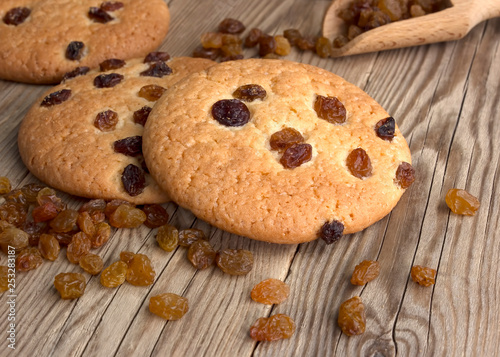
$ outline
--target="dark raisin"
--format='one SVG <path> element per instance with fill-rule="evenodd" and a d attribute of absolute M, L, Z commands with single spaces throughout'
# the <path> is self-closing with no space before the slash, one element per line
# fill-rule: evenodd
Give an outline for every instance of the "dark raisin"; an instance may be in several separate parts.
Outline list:
<path fill-rule="evenodd" d="M 309 37 L 302 37 L 298 39 L 297 38 L 296 45 L 297 47 L 302 50 L 305 51 L 309 50 L 310 51 L 315 51 L 316 42 L 315 38 Z"/>
<path fill-rule="evenodd" d="M 114 130 L 115 127 L 118 122 L 118 114 L 115 112 L 111 110 L 106 110 L 106 111 L 98 113 L 94 121 L 94 126 L 100 130 L 105 132 Z"/>
<path fill-rule="evenodd" d="M 194 49 L 192 56 L 196 58 L 203 58 L 212 60 L 216 60 L 220 54 L 220 49 L 216 48 L 205 48 L 201 45 L 199 46 Z"/>
<path fill-rule="evenodd" d="M 312 145 L 305 143 L 297 143 L 299 144 L 294 144 L 286 149 L 281 158 L 280 162 L 284 167 L 288 169 L 292 169 L 297 167 L 311 160 L 312 154 Z"/>
<path fill-rule="evenodd" d="M 82 51 L 85 46 L 83 42 L 79 41 L 71 41 L 67 47 L 65 55 L 67 59 L 72 60 L 78 60 L 82 58 L 83 56 L 83 51 Z"/>
<path fill-rule="evenodd" d="M 170 55 L 166 52 L 151 52 L 145 57 L 144 62 L 144 63 L 157 62 L 166 61 L 170 59 Z"/>
<path fill-rule="evenodd" d="M 415 180 L 415 171 L 411 164 L 410 164 L 406 162 L 402 162 L 398 167 L 396 172 L 395 183 L 401 187 L 402 189 L 406 189 L 411 186 L 411 185 Z"/>
<path fill-rule="evenodd" d="M 140 168 L 130 163 L 124 170 L 122 174 L 122 182 L 127 193 L 131 196 L 136 196 L 142 193 L 146 185 L 144 173 Z"/>
<path fill-rule="evenodd" d="M 157 228 L 166 224 L 167 224 L 169 216 L 166 210 L 161 206 L 157 204 L 147 204 L 142 209 L 146 215 L 146 221 L 143 223 L 149 228 Z"/>
<path fill-rule="evenodd" d="M 250 119 L 250 112 L 245 104 L 239 100 L 235 99 L 229 100 L 221 100 L 215 103 L 212 107 L 212 116 L 221 124 L 227 126 L 241 126 L 246 124 Z"/>
<path fill-rule="evenodd" d="M 71 96 L 71 90 L 67 89 L 62 89 L 64 90 L 57 91 L 50 94 L 46 96 L 43 100 L 41 104 L 41 106 L 45 107 L 49 107 L 54 105 L 58 105 L 69 99 Z"/>
<path fill-rule="evenodd" d="M 73 70 L 69 72 L 68 72 L 63 76 L 63 80 L 68 80 L 68 79 L 83 75 L 87 74 L 91 68 L 84 66 L 80 67 L 77 67 Z"/>
<path fill-rule="evenodd" d="M 147 106 L 144 106 L 144 107 L 134 112 L 133 115 L 134 122 L 143 126 L 145 125 L 152 108 Z"/>
<path fill-rule="evenodd" d="M 106 23 L 112 21 L 114 18 L 105 11 L 103 9 L 95 7 L 90 7 L 88 13 L 89 18 L 93 20 L 95 22 L 102 23 Z"/>
<path fill-rule="evenodd" d="M 111 70 L 118 69 L 124 66 L 125 66 L 126 62 L 120 59 L 108 59 L 104 61 L 99 65 L 101 71 L 106 71 Z"/>
<path fill-rule="evenodd" d="M 238 34 L 244 31 L 245 27 L 242 22 L 238 21 L 239 20 L 229 18 L 225 18 L 219 25 L 218 28 L 219 32 L 224 33 L 234 34 Z"/>
<path fill-rule="evenodd" d="M 365 150 L 361 148 L 357 148 L 352 151 L 346 158 L 346 165 L 353 176 L 357 177 L 357 178 L 361 179 L 372 176 L 372 168 L 371 161 L 368 155 Z"/>
<path fill-rule="evenodd" d="M 131 136 L 133 137 L 128 137 L 114 142 L 114 151 L 128 156 L 136 156 L 142 154 L 142 136 Z"/>
<path fill-rule="evenodd" d="M 277 45 L 276 41 L 274 37 L 266 34 L 264 34 L 260 37 L 259 42 L 259 56 L 263 57 L 264 56 L 268 54 L 273 53 L 276 49 Z"/>
<path fill-rule="evenodd" d="M 124 78 L 124 76 L 120 74 L 116 73 L 112 73 L 108 74 L 103 74 L 96 77 L 95 76 L 94 82 L 94 86 L 98 88 L 110 88 L 115 86 L 121 82 Z"/>
<path fill-rule="evenodd" d="M 331 244 L 336 242 L 342 237 L 344 229 L 344 225 L 341 222 L 334 220 L 331 222 L 325 222 L 320 231 L 320 238 L 324 240 L 326 244 Z"/>
<path fill-rule="evenodd" d="M 153 62 L 148 69 L 140 73 L 141 76 L 145 76 L 156 77 L 160 78 L 166 75 L 170 75 L 172 73 L 172 69 L 166 64 L 163 62 Z"/>
<path fill-rule="evenodd" d="M 233 93 L 233 97 L 244 101 L 251 102 L 257 99 L 265 100 L 267 94 L 265 89 L 261 86 L 256 84 L 249 84 L 247 85 L 243 85 L 236 89 Z"/>
<path fill-rule="evenodd" d="M 302 38 L 302 36 L 299 30 L 295 29 L 288 29 L 283 32 L 284 37 L 288 39 L 291 45 L 293 46 L 297 45 L 297 41 Z"/>
<path fill-rule="evenodd" d="M 6 13 L 3 18 L 3 22 L 8 25 L 12 25 L 16 26 L 24 22 L 29 16 L 31 12 L 32 11 L 28 8 L 24 7 L 15 7 L 17 8 L 13 8 L 7 12 Z"/>
<path fill-rule="evenodd" d="M 319 118 L 323 119 L 331 123 L 336 124 L 340 124 L 346 122 L 346 110 L 343 104 L 335 97 L 327 97 L 318 95 L 314 104 L 314 108 Z"/>
<path fill-rule="evenodd" d="M 110 12 L 118 10 L 124 7 L 124 5 L 122 2 L 106 1 L 100 5 L 100 7 L 103 11 L 107 11 Z"/>
<path fill-rule="evenodd" d="M 375 129 L 377 136 L 384 140 L 386 140 L 391 141 L 393 138 L 395 134 L 395 122 L 394 118 L 390 117 L 378 121 L 375 127 Z"/>
<path fill-rule="evenodd" d="M 286 127 L 281 130 L 273 134 L 270 139 L 270 145 L 272 150 L 276 150 L 280 152 L 285 151 L 289 147 L 295 144 L 304 142 L 304 139 L 301 133 L 292 128 Z"/>
<path fill-rule="evenodd" d="M 248 34 L 244 42 L 244 46 L 250 48 L 254 47 L 259 43 L 260 37 L 261 37 L 263 33 L 260 29 L 254 28 L 253 28 Z"/>

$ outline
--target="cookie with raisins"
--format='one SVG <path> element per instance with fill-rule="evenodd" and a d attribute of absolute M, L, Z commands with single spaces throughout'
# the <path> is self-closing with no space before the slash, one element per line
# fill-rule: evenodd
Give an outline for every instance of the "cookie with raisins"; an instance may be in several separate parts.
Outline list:
<path fill-rule="evenodd" d="M 249 59 L 222 63 L 190 76 L 174 85 L 158 102 L 152 111 L 145 127 L 143 144 L 144 156 L 152 176 L 173 200 L 207 222 L 226 231 L 258 240 L 279 243 L 299 243 L 321 238 L 328 244 L 336 242 L 342 235 L 360 231 L 379 220 L 391 211 L 414 178 L 410 150 L 394 119 L 364 91 L 328 71 L 309 65 L 279 60 Z"/>
<path fill-rule="evenodd" d="M 179 57 L 169 60 L 166 52 L 152 52 L 145 58 L 124 61 L 115 59 L 103 61 L 100 65 L 100 69 L 69 77 L 62 83 L 50 89 L 36 101 L 23 120 L 18 134 L 18 144 L 21 157 L 30 171 L 48 185 L 72 194 L 90 198 L 121 199 L 138 204 L 167 202 L 168 198 L 150 176 L 142 155 L 142 137 L 143 129 L 153 106 L 164 91 L 189 74 L 202 70 L 213 64 L 211 60 Z"/>
<path fill-rule="evenodd" d="M 65 74 L 78 68 L 93 68 L 106 59 L 111 58 L 129 59 L 143 56 L 159 47 L 168 32 L 170 16 L 168 8 L 164 0 L 119 0 L 115 1 L 93 0 L 1 0 L 0 6 L 0 78 L 27 83 L 59 83 Z"/>

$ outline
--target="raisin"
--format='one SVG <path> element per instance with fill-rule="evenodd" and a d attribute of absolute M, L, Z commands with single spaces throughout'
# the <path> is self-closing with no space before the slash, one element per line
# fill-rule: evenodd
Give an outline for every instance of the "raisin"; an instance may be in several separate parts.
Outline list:
<path fill-rule="evenodd" d="M 106 23 L 112 21 L 114 18 L 105 11 L 103 9 L 95 7 L 90 7 L 88 13 L 88 17 L 95 22 L 100 23 Z"/>
<path fill-rule="evenodd" d="M 301 37 L 296 40 L 296 45 L 300 50 L 307 51 L 314 51 L 316 47 L 316 41 L 314 38 L 310 37 Z"/>
<path fill-rule="evenodd" d="M 198 229 L 184 229 L 179 232 L 179 238 L 178 236 L 179 244 L 180 245 L 186 247 L 188 247 L 192 245 L 195 241 L 202 240 L 207 240 L 207 238 L 203 231 Z"/>
<path fill-rule="evenodd" d="M 216 254 L 215 250 L 212 247 L 208 241 L 203 240 L 199 240 L 191 244 L 188 251 L 187 256 L 189 260 L 196 269 L 203 269 L 207 268 L 213 264 L 215 260 Z"/>
<path fill-rule="evenodd" d="M 65 203 L 59 198 L 54 190 L 48 187 L 45 187 L 39 191 L 36 198 L 36 202 L 40 205 L 44 205 L 44 204 L 49 202 L 53 204 L 57 207 L 57 209 L 59 212 L 65 209 L 66 207 Z"/>
<path fill-rule="evenodd" d="M 237 54 L 235 55 L 225 56 L 221 57 L 220 62 L 224 62 L 228 61 L 239 60 L 244 58 L 243 54 Z"/>
<path fill-rule="evenodd" d="M 102 199 L 95 199 L 87 202 L 80 207 L 79 212 L 80 213 L 84 212 L 88 212 L 94 223 L 96 224 L 104 221 L 105 217 L 104 211 L 106 207 L 106 202 Z"/>
<path fill-rule="evenodd" d="M 366 325 L 365 310 L 364 305 L 360 297 L 356 296 L 342 303 L 339 310 L 338 324 L 344 334 L 348 336 L 359 335 L 364 333 Z"/>
<path fill-rule="evenodd" d="M 299 30 L 295 29 L 288 29 L 283 32 L 283 36 L 288 39 L 289 43 L 293 46 L 295 46 L 296 45 L 298 40 L 302 38 L 302 36 Z"/>
<path fill-rule="evenodd" d="M 6 194 L 10 192 L 12 188 L 10 181 L 7 177 L 3 176 L 0 176 L 0 195 L 2 195 Z"/>
<path fill-rule="evenodd" d="M 2 293 L 8 290 L 9 288 L 9 278 L 8 280 L 9 274 L 9 270 L 8 266 L 0 266 L 0 293 Z"/>
<path fill-rule="evenodd" d="M 83 56 L 83 50 L 85 46 L 83 42 L 79 41 L 73 41 L 71 42 L 70 42 L 66 49 L 65 55 L 68 60 L 80 60 Z"/>
<path fill-rule="evenodd" d="M 135 228 L 140 226 L 146 219 L 146 214 L 141 210 L 127 204 L 123 204 L 118 207 L 111 215 L 109 219 L 110 225 L 117 228 Z"/>
<path fill-rule="evenodd" d="M 54 105 L 58 105 L 64 102 L 70 98 L 71 96 L 71 90 L 69 89 L 62 89 L 62 90 L 54 92 L 46 96 L 41 103 L 42 108 L 43 107 L 49 107 Z"/>
<path fill-rule="evenodd" d="M 412 184 L 415 180 L 415 171 L 411 164 L 410 164 L 406 162 L 402 162 L 397 168 L 394 182 L 402 189 L 406 189 L 412 185 Z"/>
<path fill-rule="evenodd" d="M 232 127 L 245 125 L 250 119 L 250 112 L 247 107 L 244 103 L 237 99 L 224 99 L 216 102 L 212 107 L 211 111 L 213 118 L 223 125 Z"/>
<path fill-rule="evenodd" d="M 435 284 L 436 270 L 431 268 L 416 265 L 411 268 L 411 276 L 412 280 L 420 285 L 427 287 Z"/>
<path fill-rule="evenodd" d="M 327 97 L 318 95 L 314 104 L 314 108 L 319 118 L 323 119 L 333 124 L 340 124 L 346 122 L 346 110 L 343 104 L 335 97 Z"/>
<path fill-rule="evenodd" d="M 78 264 L 81 258 L 86 255 L 90 252 L 91 245 L 91 241 L 90 237 L 86 234 L 82 232 L 77 232 L 73 237 L 70 244 L 67 246 L 67 250 L 66 252 L 67 258 L 70 262 L 74 264 Z"/>
<path fill-rule="evenodd" d="M 167 320 L 178 320 L 184 316 L 186 312 L 188 312 L 189 308 L 187 299 L 181 296 L 171 293 L 166 293 L 150 297 L 149 308 L 150 312 Z"/>
<path fill-rule="evenodd" d="M 74 299 L 78 298 L 83 295 L 86 287 L 86 280 L 83 274 L 77 273 L 61 273 L 55 276 L 54 285 L 58 292 L 59 292 L 62 299 Z"/>
<path fill-rule="evenodd" d="M 115 141 L 113 145 L 115 152 L 128 156 L 137 156 L 142 154 L 142 136 L 133 136 L 129 137 Z"/>
<path fill-rule="evenodd" d="M 111 110 L 107 110 L 102 112 L 98 113 L 94 121 L 94 126 L 98 129 L 104 132 L 111 131 L 115 129 L 116 125 L 118 122 L 118 114 L 115 112 Z"/>
<path fill-rule="evenodd" d="M 145 226 L 149 228 L 157 228 L 163 225 L 167 224 L 169 216 L 165 208 L 160 205 L 156 204 L 148 204 L 143 207 L 143 210 L 146 215 L 146 220 L 144 223 Z"/>
<path fill-rule="evenodd" d="M 219 32 L 224 33 L 233 34 L 237 34 L 242 33 L 245 29 L 245 25 L 244 27 L 243 23 L 238 20 L 230 18 L 226 18 L 219 24 L 218 29 Z"/>
<path fill-rule="evenodd" d="M 224 273 L 232 275 L 246 275 L 252 270 L 253 266 L 253 255 L 251 251 L 240 249 L 224 249 L 224 250 L 217 252 L 215 261 L 217 265 Z"/>
<path fill-rule="evenodd" d="M 378 261 L 373 261 L 365 260 L 356 266 L 353 272 L 351 279 L 351 284 L 356 285 L 364 285 L 369 282 L 377 278 L 380 272 L 380 265 Z"/>
<path fill-rule="evenodd" d="M 108 241 L 111 235 L 111 228 L 108 223 L 102 222 L 101 222 L 96 224 L 96 232 L 93 237 L 92 235 L 91 242 L 91 247 L 94 248 L 98 248 L 100 247 Z"/>
<path fill-rule="evenodd" d="M 236 45 L 241 46 L 243 41 L 242 40 L 238 35 L 232 34 L 222 34 L 222 44 L 225 45 Z"/>
<path fill-rule="evenodd" d="M 103 11 L 112 12 L 120 9 L 124 7 L 124 5 L 122 2 L 108 1 L 104 1 L 100 6 L 100 7 Z"/>
<path fill-rule="evenodd" d="M 336 220 L 331 221 L 333 222 L 325 222 L 320 231 L 320 238 L 324 240 L 326 244 L 331 244 L 336 242 L 342 237 L 344 229 L 344 225 L 340 222 Z"/>
<path fill-rule="evenodd" d="M 60 246 L 58 241 L 53 235 L 49 234 L 41 234 L 38 244 L 38 248 L 40 252 L 42 257 L 46 259 L 51 261 L 55 261 L 59 254 L 60 250 Z"/>
<path fill-rule="evenodd" d="M 163 62 L 153 62 L 148 69 L 140 73 L 141 76 L 146 76 L 162 78 L 163 77 L 172 74 L 172 70 L 168 65 Z"/>
<path fill-rule="evenodd" d="M 377 136 L 384 140 L 390 141 L 394 138 L 395 132 L 395 122 L 394 118 L 390 117 L 378 121 L 375 127 L 375 129 Z"/>
<path fill-rule="evenodd" d="M 207 49 L 200 45 L 200 46 L 196 47 L 192 55 L 195 58 L 203 58 L 212 60 L 216 60 L 219 57 L 220 53 L 220 49 L 212 49 L 214 48 Z"/>
<path fill-rule="evenodd" d="M 78 216 L 77 210 L 67 209 L 60 212 L 50 223 L 50 227 L 56 232 L 68 232 L 72 230 L 76 227 L 76 223 Z"/>
<path fill-rule="evenodd" d="M 134 122 L 143 126 L 146 124 L 148 117 L 152 109 L 151 107 L 145 106 L 140 109 L 134 112 L 133 115 Z"/>
<path fill-rule="evenodd" d="M 257 99 L 265 100 L 267 94 L 266 90 L 261 86 L 256 84 L 247 84 L 249 85 L 244 85 L 237 88 L 232 94 L 234 98 L 247 102 L 251 102 Z"/>
<path fill-rule="evenodd" d="M 346 165 L 352 175 L 360 179 L 366 178 L 372 176 L 372 168 L 371 161 L 368 155 L 365 150 L 361 148 L 357 148 L 352 151 L 346 158 Z"/>
<path fill-rule="evenodd" d="M 116 59 L 112 58 L 114 59 L 108 59 L 99 64 L 100 70 L 101 71 L 107 71 L 122 68 L 124 65 L 125 67 L 126 62 L 120 59 Z"/>
<path fill-rule="evenodd" d="M 170 55 L 166 52 L 151 52 L 145 57 L 144 62 L 145 63 L 158 62 L 162 62 L 167 61 L 170 59 Z"/>
<path fill-rule="evenodd" d="M 81 231 L 88 235 L 89 237 L 93 237 L 96 232 L 96 229 L 95 224 L 90 215 L 88 212 L 84 211 L 85 212 L 79 212 L 79 214 L 77 220 L 77 224 Z"/>
<path fill-rule="evenodd" d="M 42 205 L 35 207 L 32 212 L 32 216 L 35 223 L 43 222 L 48 221 L 53 219 L 58 215 L 59 211 L 58 207 L 53 203 L 51 202 L 47 202 Z"/>
<path fill-rule="evenodd" d="M 278 304 L 284 301 L 288 298 L 290 291 L 290 287 L 285 283 L 277 279 L 270 278 L 263 281 L 254 286 L 251 292 L 251 299 L 259 303 L 270 305 L 274 304 Z"/>
<path fill-rule="evenodd" d="M 27 219 L 27 208 L 24 204 L 15 202 L 6 202 L 0 206 L 0 219 L 5 221 L 17 227 L 21 227 Z"/>
<path fill-rule="evenodd" d="M 291 337 L 294 333 L 296 328 L 294 321 L 288 316 L 283 314 L 278 314 L 265 318 L 260 318 L 256 320 L 250 329 L 250 335 L 253 340 L 258 341 L 273 341 L 283 339 L 287 339 Z"/>
<path fill-rule="evenodd" d="M 82 269 L 88 273 L 92 275 L 96 275 L 100 273 L 103 268 L 103 261 L 101 257 L 95 254 L 90 253 L 84 256 L 79 260 L 79 264 Z"/>
<path fill-rule="evenodd" d="M 445 199 L 447 205 L 453 213 L 463 215 L 473 216 L 480 207 L 480 202 L 477 198 L 466 191 L 462 189 L 451 188 L 447 193 Z"/>
<path fill-rule="evenodd" d="M 0 235 L 0 246 L 2 250 L 7 254 L 9 247 L 15 248 L 16 253 L 27 247 L 29 243 L 29 234 L 18 228 L 14 227 L 6 227 Z"/>
<path fill-rule="evenodd" d="M 112 264 L 103 270 L 101 274 L 100 281 L 103 286 L 111 288 L 117 287 L 124 283 L 126 279 L 126 277 L 128 266 L 125 262 L 121 261 L 117 261 Z"/>
<path fill-rule="evenodd" d="M 242 59 L 243 57 L 243 50 L 240 44 L 236 44 L 232 43 L 233 44 L 226 44 L 221 47 L 222 56 L 225 57 L 232 58 L 233 60 L 238 59 Z"/>
<path fill-rule="evenodd" d="M 276 49 L 277 45 L 276 41 L 274 37 L 266 34 L 264 34 L 260 37 L 259 42 L 259 56 L 263 57 L 264 56 L 271 53 L 274 53 Z"/>
<path fill-rule="evenodd" d="M 119 84 L 124 78 L 124 76 L 120 74 L 116 73 L 109 73 L 111 74 L 106 74 L 98 75 L 94 80 L 94 86 L 97 88 L 110 88 L 115 86 Z"/>
<path fill-rule="evenodd" d="M 349 40 L 346 36 L 342 35 L 338 35 L 333 41 L 333 46 L 336 48 L 340 48 L 346 45 L 349 41 Z"/>
<path fill-rule="evenodd" d="M 167 224 L 160 226 L 156 236 L 156 240 L 161 248 L 166 251 L 169 252 L 173 251 L 178 245 L 179 239 L 179 232 L 174 226 Z"/>
<path fill-rule="evenodd" d="M 327 58 L 330 57 L 332 52 L 333 48 L 332 44 L 328 38 L 324 37 L 318 37 L 315 44 L 315 50 L 318 55 L 323 58 Z"/>
<path fill-rule="evenodd" d="M 119 199 L 115 199 L 113 200 L 112 200 L 106 204 L 104 211 L 105 214 L 108 219 L 111 215 L 119 206 L 123 204 L 127 204 L 131 206 L 135 206 L 129 202 L 124 200 Z"/>
<path fill-rule="evenodd" d="M 200 38 L 201 45 L 205 48 L 210 48 L 214 49 L 217 48 L 221 48 L 223 44 L 222 39 L 223 41 L 223 36 L 221 33 L 207 32 L 208 33 L 203 33 Z"/>
<path fill-rule="evenodd" d="M 53 235 L 58 242 L 60 246 L 67 246 L 71 243 L 73 236 L 73 235 L 77 233 L 76 231 L 72 231 L 64 233 L 60 233 L 51 231 L 50 234 Z"/>
<path fill-rule="evenodd" d="M 3 22 L 8 25 L 12 25 L 16 26 L 24 22 L 29 16 L 31 12 L 32 11 L 28 8 L 24 7 L 16 7 L 6 12 L 3 18 Z"/>
<path fill-rule="evenodd" d="M 348 28 L 347 36 L 348 40 L 351 40 L 360 35 L 363 33 L 363 30 L 359 27 L 355 25 L 350 25 Z"/>
<path fill-rule="evenodd" d="M 294 144 L 290 146 L 284 151 L 283 155 L 280 160 L 280 162 L 284 168 L 291 169 L 295 168 L 311 160 L 312 156 L 312 145 L 305 143 L 301 143 L 297 144 Z"/>
<path fill-rule="evenodd" d="M 141 88 L 138 93 L 138 96 L 144 98 L 149 101 L 153 102 L 158 100 L 163 94 L 166 90 L 166 88 L 156 85 L 146 85 Z"/>
<path fill-rule="evenodd" d="M 85 66 L 80 66 L 82 67 L 77 67 L 73 70 L 64 74 L 64 75 L 62 80 L 64 81 L 73 78 L 83 75 L 87 74 L 89 72 L 90 68 Z"/>
<path fill-rule="evenodd" d="M 4 198 L 7 203 L 17 203 L 22 205 L 23 206 L 27 206 L 28 202 L 26 197 L 22 189 L 15 189 L 4 195 Z"/>
<path fill-rule="evenodd" d="M 292 145 L 304 142 L 304 139 L 301 133 L 292 128 L 286 127 L 281 130 L 271 135 L 270 142 L 270 146 L 272 150 L 276 150 L 282 152 Z"/>
<path fill-rule="evenodd" d="M 284 36 L 278 35 L 274 37 L 276 44 L 275 53 L 280 56 L 287 56 L 291 51 L 291 47 L 290 43 L 287 38 L 284 37 Z"/>
<path fill-rule="evenodd" d="M 417 17 L 425 15 L 426 13 L 420 5 L 412 5 L 410 8 L 410 13 L 411 17 Z"/>
<path fill-rule="evenodd" d="M 15 267 L 16 265 L 16 270 L 21 271 L 27 271 L 35 269 L 40 266 L 43 262 L 43 260 L 39 250 L 35 247 L 30 247 L 22 250 L 16 258 Z"/>
<path fill-rule="evenodd" d="M 146 255 L 142 254 L 135 254 L 131 260 L 128 264 L 128 268 L 126 276 L 126 281 L 131 284 L 135 286 L 148 286 L 153 284 L 155 276 L 155 272 L 150 260 Z"/>
<path fill-rule="evenodd" d="M 142 193 L 146 185 L 145 176 L 143 171 L 138 167 L 130 163 L 124 170 L 121 177 L 124 188 L 127 193 L 131 196 L 136 196 Z"/>
<path fill-rule="evenodd" d="M 121 252 L 120 253 L 120 260 L 124 262 L 128 265 L 130 264 L 135 255 L 135 253 L 128 251 L 123 251 Z"/>
<path fill-rule="evenodd" d="M 259 42 L 260 38 L 263 34 L 263 33 L 260 29 L 254 28 L 249 31 L 249 32 L 246 38 L 245 37 L 244 45 L 245 47 L 252 48 L 256 46 Z"/>

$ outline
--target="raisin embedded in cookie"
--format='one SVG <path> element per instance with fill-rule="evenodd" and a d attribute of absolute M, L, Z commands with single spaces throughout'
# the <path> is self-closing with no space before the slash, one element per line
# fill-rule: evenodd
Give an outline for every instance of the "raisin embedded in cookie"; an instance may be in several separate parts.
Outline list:
<path fill-rule="evenodd" d="M 406 141 L 388 113 L 362 90 L 328 71 L 308 65 L 286 61 L 251 59 L 221 63 L 180 81 L 159 100 L 146 122 L 143 140 L 144 155 L 152 176 L 174 201 L 213 225 L 230 232 L 259 240 L 278 243 L 299 243 L 321 238 L 328 244 L 336 242 L 344 235 L 362 230 L 383 217 L 391 211 L 414 178 L 410 152 Z"/>
<path fill-rule="evenodd" d="M 167 202 L 168 198 L 150 176 L 142 155 L 142 133 L 152 108 L 163 92 L 179 80 L 190 74 L 204 69 L 213 64 L 211 60 L 188 58 L 176 58 L 166 61 L 160 59 L 154 62 L 169 70 L 160 75 L 142 75 L 151 68 L 152 63 L 144 63 L 144 58 L 125 61 L 114 59 L 103 61 L 100 67 L 105 71 L 78 71 L 76 76 L 70 76 L 62 83 L 46 92 L 32 107 L 21 124 L 18 140 L 21 157 L 32 173 L 50 186 L 75 195 L 92 198 L 121 199 L 138 204 Z"/>
<path fill-rule="evenodd" d="M 169 24 L 169 10 L 164 0 L 131 0 L 109 1 L 69 0 L 65 1 L 55 0 L 1 0 L 0 6 L 0 78 L 27 83 L 59 83 L 65 74 L 79 67 L 95 68 L 103 61 L 109 58 L 127 59 L 144 56 L 158 47 L 166 36 Z"/>

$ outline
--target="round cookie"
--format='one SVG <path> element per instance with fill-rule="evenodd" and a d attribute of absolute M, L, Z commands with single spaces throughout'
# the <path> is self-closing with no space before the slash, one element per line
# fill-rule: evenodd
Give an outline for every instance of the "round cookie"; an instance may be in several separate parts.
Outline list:
<path fill-rule="evenodd" d="M 207 222 L 226 231 L 258 240 L 289 244 L 310 241 L 321 236 L 328 243 L 335 241 L 342 235 L 362 230 L 390 212 L 413 179 L 410 150 L 403 136 L 385 110 L 362 90 L 328 71 L 308 65 L 278 60 L 249 59 L 222 63 L 190 76 L 170 88 L 153 109 L 144 131 L 144 156 L 152 176 L 173 200 Z M 292 140 L 280 151 L 280 141 L 270 138 L 285 128 L 292 128 L 299 132 L 303 142 Z M 363 150 L 367 155 L 347 158 Z M 249 89 L 242 87 L 250 84 L 262 86 Z M 371 170 L 365 165 L 367 156 L 371 163 Z M 342 123 L 337 117 L 342 117 L 342 106 L 345 110 Z M 312 155 L 307 162 L 308 149 Z M 349 168 L 354 161 L 354 172 Z"/>
<path fill-rule="evenodd" d="M 164 90 L 189 74 L 206 68 L 214 63 L 210 60 L 179 57 L 166 62 L 157 59 L 169 56 L 164 52 L 154 52 L 145 58 L 154 62 L 145 63 L 143 58 L 126 61 L 114 60 L 102 62 L 103 67 L 121 67 L 102 72 L 95 71 L 69 79 L 47 91 L 31 108 L 21 124 L 18 137 L 18 145 L 22 160 L 33 174 L 49 185 L 72 194 L 89 198 L 122 199 L 138 204 L 167 202 L 168 198 L 147 172 L 142 155 L 142 140 L 143 126 L 153 105 Z"/>
<path fill-rule="evenodd" d="M 128 0 L 112 1 L 92 0 L 2 0 L 0 6 L 0 78 L 27 83 L 59 83 L 65 73 L 82 66 L 94 68 L 103 61 L 109 58 L 127 59 L 141 57 L 159 47 L 168 31 L 169 21 L 169 10 L 164 0 Z"/>

